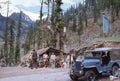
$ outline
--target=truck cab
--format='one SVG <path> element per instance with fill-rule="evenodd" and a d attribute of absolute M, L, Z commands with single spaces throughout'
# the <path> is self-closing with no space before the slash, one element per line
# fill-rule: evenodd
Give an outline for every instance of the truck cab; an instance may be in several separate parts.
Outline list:
<path fill-rule="evenodd" d="M 78 81 L 76 80 L 81 79 L 87 81 L 95 81 L 96 77 L 100 75 L 111 75 L 111 74 L 115 76 L 117 75 L 117 70 L 119 69 L 120 65 L 120 48 L 97 48 L 93 50 L 89 50 L 85 51 L 84 55 L 84 59 L 82 60 L 76 60 L 72 65 L 70 70 L 70 74 L 69 74 L 71 79 L 74 81 Z"/>

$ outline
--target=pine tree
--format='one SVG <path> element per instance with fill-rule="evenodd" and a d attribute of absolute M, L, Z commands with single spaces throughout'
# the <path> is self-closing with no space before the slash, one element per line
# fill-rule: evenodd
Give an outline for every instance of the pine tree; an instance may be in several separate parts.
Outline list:
<path fill-rule="evenodd" d="M 39 28 L 43 26 L 41 26 L 42 24 L 41 22 L 41 25 L 39 20 L 37 20 L 35 24 L 36 28 L 36 38 L 37 36 L 36 41 L 37 45 L 37 49 L 39 49 L 41 44 L 42 40 L 41 28 Z"/>
<path fill-rule="evenodd" d="M 61 32 L 62 28 L 60 24 L 61 24 L 61 14 L 60 14 L 62 10 L 61 8 L 62 0 L 55 0 L 56 4 L 56 10 L 55 8 L 56 18 L 55 16 L 56 20 L 55 18 L 56 26 L 56 40 L 57 38 L 56 47 L 58 49 L 62 49 L 61 42 Z"/>
<path fill-rule="evenodd" d="M 28 34 L 28 38 L 27 38 L 29 41 L 29 45 L 31 49 L 33 42 L 34 38 L 33 40 L 34 36 L 34 33 L 33 35 L 34 31 L 32 30 L 34 30 L 32 26 L 29 28 Z"/>
<path fill-rule="evenodd" d="M 47 0 L 48 9 L 47 20 L 46 18 L 47 22 L 49 19 L 49 15 L 50 11 L 49 13 L 50 9 L 50 4 L 51 0 Z"/>
<path fill-rule="evenodd" d="M 37 34 L 36 36 L 37 32 L 37 28 L 38 27 L 34 26 L 33 31 L 33 46 L 35 49 L 36 45 L 35 46 L 36 43 L 36 38 Z"/>
<path fill-rule="evenodd" d="M 4 50 L 2 46 L 0 49 L 0 58 L 3 58 L 4 57 L 3 52 Z"/>
<path fill-rule="evenodd" d="M 79 17 L 79 21 L 78 28 L 78 32 L 77 30 L 79 37 L 79 46 L 81 41 L 80 37 L 83 32 L 83 23 L 82 14 L 83 16 L 82 12 L 80 12 Z"/>
<path fill-rule="evenodd" d="M 8 64 L 9 57 L 8 50 L 8 26 L 9 20 L 8 16 L 9 12 L 9 2 L 8 0 L 7 9 L 7 15 L 5 24 L 5 28 L 4 39 L 5 44 L 4 45 L 4 53 L 6 64 L 7 66 Z"/>
<path fill-rule="evenodd" d="M 55 31 L 55 1 L 53 0 L 52 3 L 52 9 L 51 14 L 52 12 L 51 17 L 51 19 L 50 17 L 51 21 L 51 26 Z"/>
<path fill-rule="evenodd" d="M 97 20 L 97 7 L 96 3 L 94 3 L 94 8 L 93 10 L 94 22 L 98 21 Z"/>
<path fill-rule="evenodd" d="M 82 7 L 82 11 L 84 20 L 85 21 L 85 25 L 87 28 L 88 22 L 87 18 L 88 20 L 87 15 L 87 3 L 84 4 L 86 5 Z"/>
<path fill-rule="evenodd" d="M 76 16 L 74 16 L 73 21 L 72 31 L 75 32 L 76 32 L 77 28 L 76 23 Z"/>
<path fill-rule="evenodd" d="M 24 55 L 26 55 L 30 49 L 29 43 L 27 39 L 27 38 L 23 41 L 25 41 L 24 44 Z"/>
<path fill-rule="evenodd" d="M 15 63 L 14 60 L 15 60 L 14 55 L 14 30 L 15 22 L 16 21 L 12 20 L 10 22 L 10 34 L 9 43 L 10 47 L 9 45 L 10 48 L 9 61 L 10 66 Z"/>
<path fill-rule="evenodd" d="M 115 4 L 115 8 L 116 16 L 119 17 L 120 5 L 120 1 L 118 0 L 114 0 L 116 1 Z"/>
<path fill-rule="evenodd" d="M 19 19 L 18 24 L 17 32 L 16 41 L 15 54 L 15 62 L 16 64 L 20 63 L 20 39 L 22 26 L 22 11 L 20 11 Z"/>
<path fill-rule="evenodd" d="M 30 50 L 29 41 L 27 38 L 27 36 L 24 41 L 25 41 L 24 44 L 24 55 L 27 54 L 28 51 Z"/>
<path fill-rule="evenodd" d="M 37 40 L 36 38 L 37 45 L 38 50 L 40 46 L 41 36 L 41 30 L 40 30 L 42 26 L 42 24 L 45 22 L 42 20 L 43 14 L 43 1 L 45 0 L 41 0 L 40 3 L 41 7 L 40 5 L 40 20 L 37 20 L 35 24 L 37 29 L 36 33 L 37 35 Z"/>
<path fill-rule="evenodd" d="M 25 54 L 30 50 L 34 40 L 33 38 L 34 38 L 33 30 L 34 31 L 32 26 L 31 26 L 28 31 L 27 34 L 26 38 L 25 39 L 24 48 Z"/>
<path fill-rule="evenodd" d="M 52 4 L 51 15 L 50 19 L 51 23 L 51 27 L 55 32 L 56 30 L 56 21 L 55 18 L 56 20 L 56 16 L 55 12 L 56 14 L 55 10 L 56 4 L 55 5 L 55 0 L 51 0 Z M 56 33 L 54 32 L 51 36 L 51 41 L 50 39 L 51 43 L 51 46 L 55 47 L 56 45 L 56 37 L 55 39 Z"/>

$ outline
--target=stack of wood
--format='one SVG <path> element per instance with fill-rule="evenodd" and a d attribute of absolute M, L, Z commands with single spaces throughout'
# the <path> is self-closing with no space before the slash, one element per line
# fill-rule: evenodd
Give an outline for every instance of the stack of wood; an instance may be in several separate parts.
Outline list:
<path fill-rule="evenodd" d="M 104 42 L 104 47 L 120 47 L 120 42 L 114 42 L 110 41 L 112 42 Z"/>
<path fill-rule="evenodd" d="M 96 48 L 107 47 L 120 47 L 120 42 L 108 41 L 107 42 L 103 41 L 99 41 L 97 42 L 92 44 L 79 49 L 77 52 L 78 56 L 80 54 L 85 54 L 83 53 L 87 50 L 92 50 Z"/>
<path fill-rule="evenodd" d="M 78 56 L 80 54 L 85 54 L 83 53 L 87 50 L 92 50 L 96 48 L 104 47 L 104 43 L 102 42 L 98 42 L 93 44 L 92 44 L 88 46 L 86 46 L 82 48 L 80 48 L 77 52 Z"/>
<path fill-rule="evenodd" d="M 29 67 L 29 56 L 30 52 L 29 50 L 28 54 L 24 55 L 21 59 L 21 61 L 20 66 L 23 67 Z"/>
<path fill-rule="evenodd" d="M 1 67 L 5 67 L 6 65 L 6 63 L 5 58 L 1 58 L 3 59 L 0 59 L 0 65 Z"/>

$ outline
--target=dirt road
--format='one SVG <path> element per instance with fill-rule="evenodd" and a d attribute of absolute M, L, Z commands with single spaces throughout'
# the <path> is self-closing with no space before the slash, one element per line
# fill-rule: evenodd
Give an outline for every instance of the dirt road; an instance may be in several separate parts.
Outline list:
<path fill-rule="evenodd" d="M 27 75 L 36 74 L 49 73 L 63 72 L 68 72 L 69 70 L 70 69 L 57 68 L 58 69 L 52 68 L 54 69 L 50 68 L 42 68 L 34 69 L 36 68 L 32 69 L 29 68 L 25 67 L 27 68 L 17 67 L 0 67 L 0 78 L 3 78 L 16 76 Z"/>
<path fill-rule="evenodd" d="M 6 67 L 4 68 L 0 68 L 0 81 L 70 81 L 70 79 L 68 75 L 68 73 L 69 69 L 60 69 L 62 68 L 57 69 L 45 68 L 31 69 L 27 68 L 15 67 Z"/>
<path fill-rule="evenodd" d="M 71 81 L 71 80 L 68 73 L 69 71 L 69 69 L 65 69 L 61 68 L 56 69 L 54 68 L 55 69 L 49 68 L 44 68 L 32 69 L 28 68 L 16 67 L 9 67 L 1 68 L 0 66 L 0 81 Z M 110 77 L 101 77 L 101 78 L 96 81 L 110 81 L 109 78 Z"/>
<path fill-rule="evenodd" d="M 70 79 L 68 75 L 67 76 L 67 72 L 60 72 L 56 73 L 49 73 L 35 74 L 30 75 L 18 76 L 14 77 L 4 78 L 0 79 L 0 81 L 70 81 Z"/>

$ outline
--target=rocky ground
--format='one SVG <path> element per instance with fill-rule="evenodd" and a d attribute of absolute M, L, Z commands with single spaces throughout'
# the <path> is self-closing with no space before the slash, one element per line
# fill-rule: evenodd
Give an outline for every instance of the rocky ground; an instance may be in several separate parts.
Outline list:
<path fill-rule="evenodd" d="M 28 68 L 16 67 L 0 67 L 0 81 L 71 81 L 71 80 L 68 73 L 69 71 L 69 69 L 59 68 L 58 69 L 52 68 L 44 68 L 32 69 Z M 96 81 L 110 81 L 108 77 L 98 77 L 100 78 Z"/>

